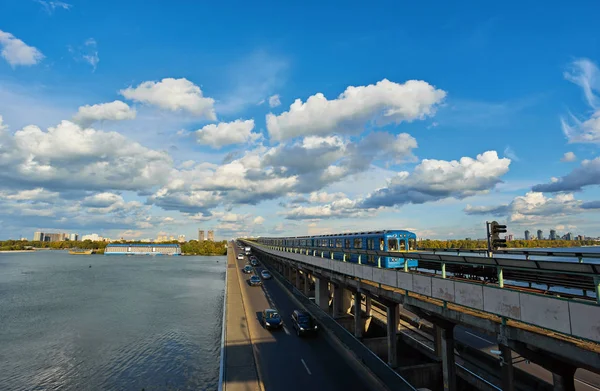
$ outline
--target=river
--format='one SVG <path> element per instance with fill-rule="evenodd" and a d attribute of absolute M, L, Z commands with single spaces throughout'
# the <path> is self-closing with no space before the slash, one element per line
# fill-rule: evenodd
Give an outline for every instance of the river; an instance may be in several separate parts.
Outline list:
<path fill-rule="evenodd" d="M 218 382 L 226 257 L 93 256 L 79 256 L 60 251 L 46 251 L 31 253 L 0 253 L 0 390 L 188 390 L 216 390 Z"/>

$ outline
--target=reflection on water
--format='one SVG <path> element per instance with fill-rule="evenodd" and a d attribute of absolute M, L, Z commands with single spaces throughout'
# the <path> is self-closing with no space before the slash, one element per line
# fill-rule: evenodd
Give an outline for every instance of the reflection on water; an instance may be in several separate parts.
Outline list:
<path fill-rule="evenodd" d="M 71 256 L 66 252 L 0 254 L 0 390 L 43 390 L 50 389 L 73 390 L 212 390 L 217 388 L 225 269 L 225 257 L 169 257 Z"/>

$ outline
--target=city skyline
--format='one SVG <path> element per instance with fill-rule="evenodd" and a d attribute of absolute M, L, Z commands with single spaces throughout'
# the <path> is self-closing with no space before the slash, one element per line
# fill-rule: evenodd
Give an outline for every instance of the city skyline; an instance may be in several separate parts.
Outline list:
<path fill-rule="evenodd" d="M 589 10 L 549 8 L 541 21 L 538 6 L 511 1 L 490 14 L 489 4 L 440 6 L 433 14 L 425 4 L 349 4 L 341 10 L 307 4 L 297 10 L 290 4 L 278 4 L 269 23 L 252 23 L 264 16 L 259 8 L 240 3 L 238 13 L 247 16 L 231 25 L 224 23 L 232 8 L 223 4 L 179 3 L 164 7 L 107 2 L 101 6 L 80 3 L 49 11 L 34 1 L 8 2 L 0 20 L 0 238 L 17 238 L 27 232 L 94 232 L 103 237 L 136 240 L 160 235 L 198 237 L 198 228 L 215 231 L 215 240 L 244 236 L 291 236 L 406 228 L 421 238 L 442 239 L 484 236 L 486 220 L 496 219 L 520 236 L 528 228 L 536 238 L 538 229 L 600 236 L 600 160 L 597 149 L 600 138 L 600 53 L 595 49 L 600 27 L 594 19 L 600 6 L 591 4 Z M 196 15 L 211 14 L 205 29 L 190 29 Z M 129 20 L 114 28 L 106 20 Z M 510 9 L 519 8 L 519 19 Z"/>

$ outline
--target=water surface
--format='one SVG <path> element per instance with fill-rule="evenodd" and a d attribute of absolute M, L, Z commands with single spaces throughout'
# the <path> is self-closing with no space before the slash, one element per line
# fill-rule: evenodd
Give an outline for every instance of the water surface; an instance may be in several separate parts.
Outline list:
<path fill-rule="evenodd" d="M 162 390 L 166 389 L 189 390 L 212 390 L 217 388 L 218 380 L 223 298 L 226 257 L 77 256 L 61 251 L 45 251 L 32 253 L 0 253 L 0 390 Z"/>

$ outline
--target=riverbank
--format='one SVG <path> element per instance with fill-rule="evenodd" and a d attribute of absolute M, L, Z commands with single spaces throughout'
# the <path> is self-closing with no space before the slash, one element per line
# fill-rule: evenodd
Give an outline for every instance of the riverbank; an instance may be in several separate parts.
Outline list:
<path fill-rule="evenodd" d="M 38 250 L 0 250 L 0 253 L 24 253 L 35 252 Z"/>

